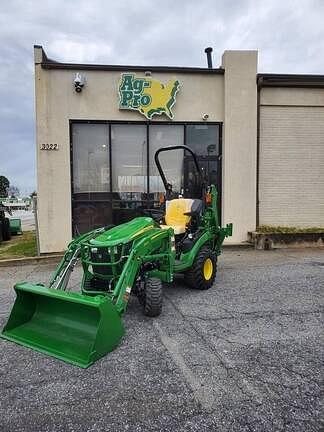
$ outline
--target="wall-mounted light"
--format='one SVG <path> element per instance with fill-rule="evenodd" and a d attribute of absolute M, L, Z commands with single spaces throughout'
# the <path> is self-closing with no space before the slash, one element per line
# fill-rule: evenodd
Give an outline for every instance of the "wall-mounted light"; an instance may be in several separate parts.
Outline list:
<path fill-rule="evenodd" d="M 78 93 L 80 93 L 85 85 L 85 76 L 80 74 L 81 73 L 77 72 L 74 79 L 74 83 L 75 91 Z"/>

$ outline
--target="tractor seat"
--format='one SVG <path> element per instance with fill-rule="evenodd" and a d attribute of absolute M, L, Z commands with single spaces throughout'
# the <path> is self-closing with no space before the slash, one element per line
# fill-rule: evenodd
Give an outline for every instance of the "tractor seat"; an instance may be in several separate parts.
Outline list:
<path fill-rule="evenodd" d="M 164 217 L 165 225 L 161 225 L 161 229 L 167 229 L 171 227 L 176 235 L 185 233 L 187 226 L 191 219 L 191 216 L 200 212 L 202 207 L 202 203 L 201 200 L 192 199 L 184 198 L 177 198 L 166 202 L 166 212 Z M 187 213 L 191 213 L 191 215 L 185 214 Z"/>

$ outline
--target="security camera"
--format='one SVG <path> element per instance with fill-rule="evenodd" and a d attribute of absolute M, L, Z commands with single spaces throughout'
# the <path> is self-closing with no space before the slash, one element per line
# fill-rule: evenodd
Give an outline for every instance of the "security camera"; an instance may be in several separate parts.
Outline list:
<path fill-rule="evenodd" d="M 80 93 L 82 90 L 85 84 L 85 78 L 80 73 L 76 73 L 74 81 L 75 91 L 78 93 Z"/>
<path fill-rule="evenodd" d="M 208 114 L 203 114 L 202 118 L 204 121 L 208 120 L 209 116 Z"/>

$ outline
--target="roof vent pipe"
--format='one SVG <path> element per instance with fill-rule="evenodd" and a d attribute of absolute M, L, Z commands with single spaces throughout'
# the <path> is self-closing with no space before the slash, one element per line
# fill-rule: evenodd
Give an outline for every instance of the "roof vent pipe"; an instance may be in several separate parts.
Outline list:
<path fill-rule="evenodd" d="M 212 54 L 213 48 L 211 47 L 207 47 L 206 49 L 205 47 L 205 52 L 207 56 L 207 62 L 208 68 L 212 69 L 212 57 L 211 52 Z"/>

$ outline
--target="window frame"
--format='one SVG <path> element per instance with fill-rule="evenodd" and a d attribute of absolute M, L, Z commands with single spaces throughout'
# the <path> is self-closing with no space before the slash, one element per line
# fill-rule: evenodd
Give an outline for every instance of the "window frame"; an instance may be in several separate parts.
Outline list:
<path fill-rule="evenodd" d="M 114 120 L 103 120 L 81 119 L 74 118 L 76 119 L 69 119 L 70 154 L 70 182 L 72 225 L 72 237 L 73 235 L 74 227 L 73 204 L 74 201 L 80 202 L 108 202 L 113 208 L 112 187 L 113 177 L 112 168 L 112 158 L 111 133 L 112 125 L 146 125 L 146 158 L 147 162 L 146 167 L 147 182 L 146 189 L 147 187 L 146 200 L 141 201 L 147 203 L 147 205 L 151 202 L 150 197 L 150 150 L 149 127 L 152 125 L 168 126 L 173 125 L 183 126 L 183 145 L 186 145 L 187 136 L 186 125 L 203 125 L 218 126 L 219 152 L 217 156 L 221 162 L 222 158 L 222 136 L 223 122 L 217 122 L 210 121 L 206 122 L 200 121 L 136 121 Z M 106 191 L 111 194 L 111 198 L 101 199 L 88 199 L 74 199 L 78 192 L 74 192 L 73 169 L 73 124 L 107 124 L 109 137 L 108 136 L 109 147 L 108 151 L 109 159 L 109 191 Z M 219 211 L 221 217 L 222 187 L 218 190 L 219 202 Z M 219 173 L 220 185 L 222 185 L 222 162 L 219 165 Z"/>

